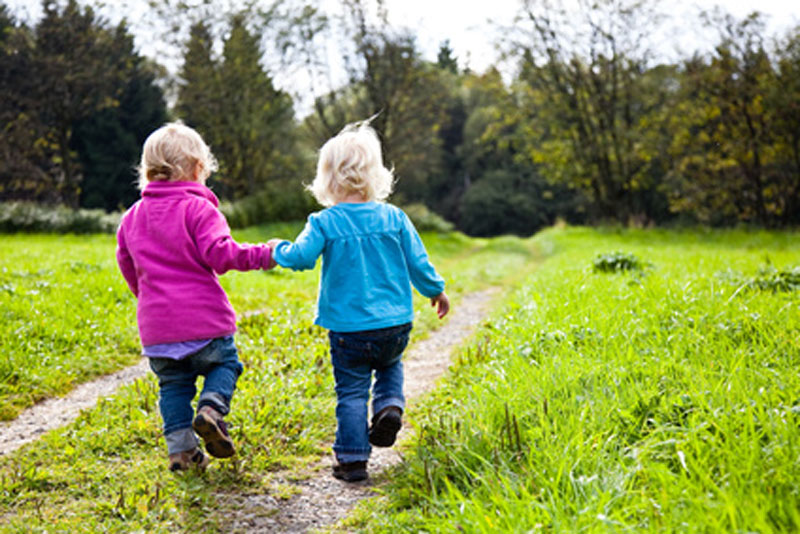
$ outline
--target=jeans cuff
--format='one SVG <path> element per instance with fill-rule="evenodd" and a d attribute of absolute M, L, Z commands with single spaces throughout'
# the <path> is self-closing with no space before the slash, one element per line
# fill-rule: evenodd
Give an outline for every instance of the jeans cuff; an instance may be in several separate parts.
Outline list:
<path fill-rule="evenodd" d="M 365 452 L 335 452 L 336 459 L 340 463 L 347 463 L 359 461 L 367 461 L 370 456 L 370 449 Z"/>
<path fill-rule="evenodd" d="M 391 397 L 383 399 L 378 403 L 373 403 L 373 417 L 385 408 L 389 406 L 394 406 L 398 408 L 403 412 L 405 411 L 405 403 L 403 397 Z"/>
<path fill-rule="evenodd" d="M 222 394 L 215 392 L 203 392 L 200 396 L 198 402 L 198 410 L 205 405 L 208 405 L 224 416 L 229 413 L 229 402 Z"/>
<path fill-rule="evenodd" d="M 185 451 L 192 450 L 198 446 L 198 440 L 191 427 L 173 431 L 165 435 L 165 439 L 167 444 L 168 454 L 175 454 Z"/>

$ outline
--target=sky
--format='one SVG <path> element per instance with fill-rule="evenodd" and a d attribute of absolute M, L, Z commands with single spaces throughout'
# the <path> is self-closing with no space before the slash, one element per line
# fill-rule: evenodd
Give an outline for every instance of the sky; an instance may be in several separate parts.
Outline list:
<path fill-rule="evenodd" d="M 410 28 L 416 32 L 419 47 L 425 59 L 434 60 L 443 40 L 448 39 L 459 64 L 476 72 L 482 72 L 497 62 L 498 55 L 495 44 L 499 35 L 497 28 L 510 25 L 519 10 L 520 0 L 384 0 L 388 10 L 390 23 L 394 26 Z M 737 17 L 744 17 L 755 8 L 767 15 L 768 31 L 772 34 L 779 34 L 800 23 L 800 0 L 760 0 L 756 3 L 751 0 L 674 0 L 660 4 L 668 7 L 671 17 L 664 28 L 660 40 L 653 45 L 668 59 L 698 50 L 711 49 L 717 36 L 705 34 L 695 25 L 700 11 L 718 5 Z M 40 0 L 1 0 L 10 6 L 15 14 L 24 20 L 34 20 L 40 12 Z M 112 21 L 122 13 L 135 22 L 131 26 L 136 34 L 136 20 L 146 8 L 146 0 L 127 0 L 126 4 L 139 12 L 132 16 L 118 8 L 119 3 L 112 1 L 105 2 L 112 8 L 106 14 Z M 280 73 L 275 74 L 275 85 L 295 88 L 307 83 L 293 75 L 282 79 Z M 156 55 L 146 35 L 136 35 L 138 47 L 144 55 Z M 317 0 L 323 8 L 337 5 L 338 0 Z M 577 0 L 564 0 L 566 5 L 576 5 Z M 311 104 L 298 103 L 299 108 Z M 306 94 L 314 91 L 310 87 Z"/>

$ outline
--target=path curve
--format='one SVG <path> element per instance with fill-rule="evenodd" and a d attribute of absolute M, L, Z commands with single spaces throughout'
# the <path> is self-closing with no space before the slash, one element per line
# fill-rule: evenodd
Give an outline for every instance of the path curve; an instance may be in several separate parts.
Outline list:
<path fill-rule="evenodd" d="M 122 386 L 128 384 L 145 375 L 150 369 L 146 358 L 141 358 L 137 364 L 117 372 L 80 385 L 65 396 L 48 399 L 25 410 L 14 420 L 0 423 L 0 457 L 10 453 L 27 443 L 36 440 L 44 433 L 72 422 L 85 409 L 92 408 L 100 398 L 112 395 Z"/>
<path fill-rule="evenodd" d="M 333 526 L 347 515 L 359 501 L 376 495 L 371 480 L 358 483 L 347 483 L 334 479 L 330 474 L 333 458 L 329 455 L 299 476 L 295 473 L 276 474 L 274 482 L 294 487 L 297 493 L 287 500 L 281 500 L 267 494 L 241 495 L 219 495 L 225 506 L 230 523 L 225 526 L 227 532 L 303 533 Z M 405 392 L 408 407 L 413 406 L 422 394 L 433 388 L 438 380 L 449 367 L 453 350 L 464 342 L 487 316 L 497 289 L 493 288 L 464 296 L 451 311 L 451 316 L 447 324 L 431 333 L 429 337 L 411 346 L 404 356 Z M 368 464 L 370 475 L 374 477 L 389 467 L 400 462 L 400 456 L 394 448 L 375 448 Z M 406 430 L 401 430 L 399 437 L 401 440 Z"/>

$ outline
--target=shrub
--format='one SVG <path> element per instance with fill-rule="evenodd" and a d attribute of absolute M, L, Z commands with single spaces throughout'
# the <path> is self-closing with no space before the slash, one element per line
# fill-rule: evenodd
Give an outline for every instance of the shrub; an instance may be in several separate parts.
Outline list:
<path fill-rule="evenodd" d="M 95 233 L 114 233 L 119 223 L 120 213 L 107 213 L 102 210 L 74 210 L 64 206 L 47 206 L 29 202 L 9 202 L 0 204 L 0 232 L 6 233 L 23 232 L 68 233 L 82 234 Z"/>
<path fill-rule="evenodd" d="M 450 232 L 454 229 L 454 225 L 437 214 L 433 212 L 426 206 L 420 203 L 415 203 L 402 207 L 403 211 L 407 214 L 418 231 Z"/>
<path fill-rule="evenodd" d="M 241 228 L 271 222 L 281 222 L 301 220 L 316 208 L 316 203 L 310 195 L 298 187 L 277 183 L 269 185 L 263 190 L 249 197 L 233 202 L 224 202 L 220 205 L 220 209 L 232 228 Z"/>
<path fill-rule="evenodd" d="M 542 198 L 543 192 L 539 191 L 538 185 L 512 172 L 504 170 L 496 170 L 487 173 L 469 187 L 462 199 L 459 227 L 469 235 L 486 237 L 507 234 L 513 234 L 521 236 L 529 236 L 550 222 L 549 212 L 551 201 Z"/>

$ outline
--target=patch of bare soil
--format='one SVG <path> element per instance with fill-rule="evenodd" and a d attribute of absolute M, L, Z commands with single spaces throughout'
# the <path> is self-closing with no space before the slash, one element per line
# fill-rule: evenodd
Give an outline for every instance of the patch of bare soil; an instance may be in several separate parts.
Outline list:
<path fill-rule="evenodd" d="M 270 495 L 253 495 L 219 496 L 227 501 L 224 506 L 234 512 L 226 529 L 235 532 L 302 533 L 328 529 L 345 517 L 359 501 L 375 495 L 375 487 L 370 479 L 356 483 L 346 483 L 333 478 L 330 473 L 334 459 L 330 455 L 300 475 L 276 474 L 275 482 L 294 489 L 294 493 L 289 499 L 280 499 Z M 495 290 L 487 290 L 465 296 L 451 311 L 451 317 L 448 323 L 408 349 L 404 358 L 405 392 L 409 408 L 418 401 L 421 395 L 435 386 L 436 382 L 449 367 L 452 353 L 475 329 L 488 313 Z M 374 478 L 386 469 L 400 461 L 400 455 L 392 448 L 375 448 L 368 465 L 370 476 Z M 402 439 L 406 431 L 402 429 L 397 439 Z"/>

